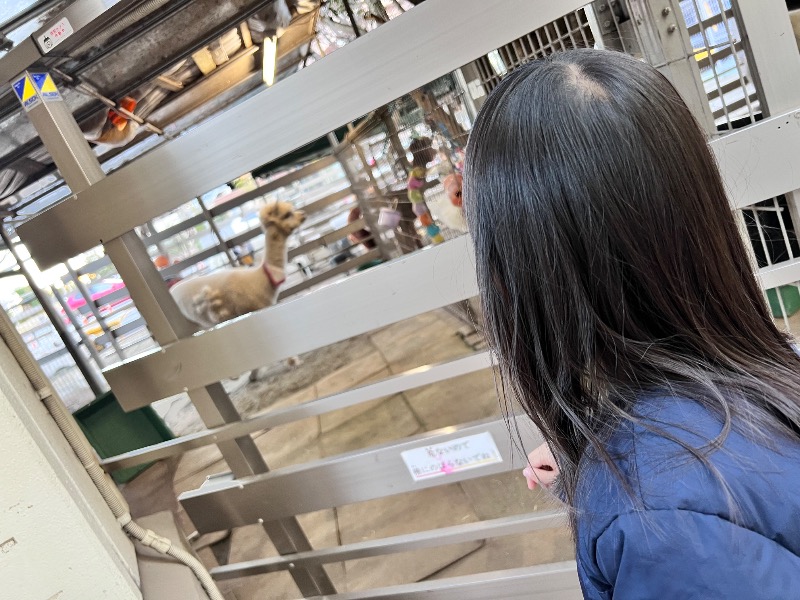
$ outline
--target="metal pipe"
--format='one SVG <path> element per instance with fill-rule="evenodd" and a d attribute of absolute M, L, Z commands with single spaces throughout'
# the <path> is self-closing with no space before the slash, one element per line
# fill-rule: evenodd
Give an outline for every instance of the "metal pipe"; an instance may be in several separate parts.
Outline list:
<path fill-rule="evenodd" d="M 74 271 L 68 263 L 64 264 L 79 291 L 86 301 L 86 303 L 99 326 L 100 326 L 103 333 L 107 334 L 112 344 L 120 359 L 124 360 L 125 357 L 122 349 L 117 342 L 115 338 L 105 322 L 105 321 L 94 301 L 91 297 L 91 293 L 82 282 L 79 275 Z"/>
<path fill-rule="evenodd" d="M 72 84 L 77 91 L 97 100 L 101 102 L 121 115 L 145 127 L 150 131 L 158 135 L 163 135 L 163 130 L 153 124 L 121 106 L 118 102 L 115 102 L 100 93 L 92 86 L 76 77 L 73 77 L 54 67 L 52 71 L 56 73 L 67 82 Z"/>
<path fill-rule="evenodd" d="M 94 344 L 84 332 L 74 313 L 67 303 L 63 300 L 51 284 L 51 291 L 81 339 L 82 342 L 96 363 L 101 369 L 105 366 L 105 362 L 95 348 Z"/>
<path fill-rule="evenodd" d="M 361 33 L 355 19 L 355 17 L 349 2 L 349 0 L 343 0 L 343 2 L 347 15 L 355 34 L 357 38 L 361 36 Z"/>
<path fill-rule="evenodd" d="M 209 225 L 218 242 L 217 246 L 225 255 L 231 266 L 235 266 L 237 263 L 237 259 L 223 238 L 214 220 L 213 216 L 200 198 L 195 198 L 200 207 L 202 213 Z"/>
<path fill-rule="evenodd" d="M 86 358 L 75 345 L 59 316 L 53 308 L 45 294 L 37 285 L 13 244 L 5 227 L 0 225 L 0 236 L 17 263 L 21 274 L 23 275 L 58 335 L 64 344 L 93 393 L 98 396 L 108 391 L 108 386 L 105 382 L 96 372 L 92 370 Z"/>
<path fill-rule="evenodd" d="M 190 568 L 207 592 L 210 600 L 225 600 L 208 571 L 193 555 L 176 545 L 170 540 L 140 526 L 131 519 L 129 506 L 110 477 L 100 466 L 95 452 L 60 398 L 53 390 L 49 381 L 30 352 L 5 311 L 0 310 L 0 336 L 24 372 L 33 388 L 51 415 L 114 516 L 128 535 L 161 553 L 175 558 Z"/>

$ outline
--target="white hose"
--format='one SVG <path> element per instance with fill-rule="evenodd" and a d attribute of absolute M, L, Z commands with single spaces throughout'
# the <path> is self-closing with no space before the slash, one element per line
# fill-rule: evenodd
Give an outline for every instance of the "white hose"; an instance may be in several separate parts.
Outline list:
<path fill-rule="evenodd" d="M 128 505 L 110 476 L 98 463 L 96 454 L 84 435 L 62 401 L 51 387 L 47 378 L 31 354 L 5 311 L 0 309 L 0 335 L 23 370 L 47 409 L 124 531 L 131 537 L 163 554 L 171 556 L 191 569 L 207 593 L 210 600 L 225 600 L 208 571 L 192 554 L 177 546 L 170 540 L 140 526 L 132 520 Z"/>

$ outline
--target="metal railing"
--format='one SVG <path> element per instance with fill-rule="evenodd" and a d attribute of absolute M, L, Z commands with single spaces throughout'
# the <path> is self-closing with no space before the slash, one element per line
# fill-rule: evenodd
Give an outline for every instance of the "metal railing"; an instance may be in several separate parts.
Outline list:
<path fill-rule="evenodd" d="M 215 569 L 217 579 L 289 571 L 306 597 L 322 592 L 326 598 L 580 598 L 574 563 L 562 563 L 336 595 L 318 569 L 325 563 L 487 538 L 560 525 L 559 516 L 549 512 L 384 538 L 366 543 L 312 549 L 294 517 L 310 512 L 505 472 L 521 466 L 522 455 L 508 440 L 507 424 L 500 420 L 469 423 L 270 472 L 249 434 L 366 402 L 388 394 L 490 368 L 486 353 L 437 365 L 428 365 L 364 386 L 242 421 L 217 382 L 239 372 L 328 345 L 474 296 L 477 290 L 469 240 L 463 236 L 392 261 L 342 282 L 197 334 L 155 303 L 154 299 L 168 300 L 149 259 L 128 232 L 256 164 L 256 159 L 236 153 L 208 160 L 201 150 L 224 135 L 263 160 L 271 160 L 369 112 L 377 110 L 473 60 L 548 26 L 584 7 L 581 2 L 536 0 L 462 0 L 456 19 L 447 0 L 430 0 L 308 69 L 135 162 L 23 226 L 20 235 L 45 267 L 89 249 L 96 239 L 104 239 L 158 341 L 160 348 L 106 370 L 108 380 L 124 407 L 131 410 L 187 389 L 208 427 L 205 431 L 105 461 L 107 469 L 128 466 L 216 443 L 232 471 L 181 497 L 182 504 L 200 532 L 260 523 L 275 540 L 281 557 L 268 557 Z M 781 124 L 792 119 L 800 94 L 791 95 L 791 109 L 773 101 L 767 76 L 770 65 L 757 57 L 749 66 L 758 68 L 758 100 L 769 117 L 711 141 L 734 208 L 748 207 L 797 189 L 794 173 L 800 169 L 800 129 Z M 681 58 L 665 66 L 673 75 L 697 77 L 682 80 L 702 115 L 713 111 L 703 85 L 693 47 L 688 52 L 681 39 L 669 52 Z M 798 280 L 797 261 L 791 258 L 758 271 L 766 288 Z M 759 56 L 754 39 L 777 39 L 781 32 L 750 30 L 745 45 L 746 56 Z M 293 100 L 326 90 L 324 112 L 313 102 L 299 108 Z M 350 170 L 361 157 L 352 148 L 337 148 L 343 168 Z M 412 30 L 420 59 L 411 63 L 401 50 Z M 520 422 L 522 441 L 531 446 L 540 438 L 527 422 Z M 354 192 L 375 184 L 364 172 L 349 181 Z M 440 457 L 444 452 L 457 456 L 459 461 L 415 462 L 418 455 Z M 247 119 L 252 114 L 271 114 L 271 120 Z M 64 243 L 52 245 L 54 232 L 60 232 Z M 760 152 L 760 162 L 751 160 L 754 147 Z M 285 543 L 282 531 L 301 546 Z M 669 31 L 670 22 L 651 24 Z M 787 221 L 781 229 L 791 243 Z M 389 143 L 394 134 L 384 122 Z M 718 87 L 723 102 L 730 96 Z"/>

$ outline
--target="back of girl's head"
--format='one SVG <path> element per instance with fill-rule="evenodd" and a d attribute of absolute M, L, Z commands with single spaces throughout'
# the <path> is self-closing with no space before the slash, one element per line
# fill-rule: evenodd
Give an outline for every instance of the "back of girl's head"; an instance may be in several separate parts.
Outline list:
<path fill-rule="evenodd" d="M 543 431 L 558 457 L 569 495 L 571 478 L 587 445 L 597 445 L 600 433 L 625 417 L 639 394 L 648 389 L 700 388 L 699 398 L 724 414 L 732 396 L 758 397 L 756 402 L 733 407 L 733 412 L 763 425 L 800 422 L 800 413 L 788 390 L 800 383 L 795 356 L 768 316 L 705 136 L 672 85 L 657 70 L 624 54 L 593 50 L 577 50 L 554 55 L 513 71 L 487 99 L 470 137 L 464 181 L 464 205 L 474 242 L 481 295 L 489 339 L 499 359 L 503 382 Z"/>

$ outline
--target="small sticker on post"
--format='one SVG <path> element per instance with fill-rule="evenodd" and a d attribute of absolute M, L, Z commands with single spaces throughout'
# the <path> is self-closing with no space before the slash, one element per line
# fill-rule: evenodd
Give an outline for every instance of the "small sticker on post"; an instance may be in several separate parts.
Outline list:
<path fill-rule="evenodd" d="M 44 101 L 61 101 L 62 99 L 58 90 L 50 74 L 46 73 L 31 73 L 30 76 L 39 94 Z"/>
<path fill-rule="evenodd" d="M 502 463 L 503 459 L 490 432 L 482 433 L 445 442 L 413 449 L 400 453 L 411 475 L 415 482 L 431 479 L 493 464 Z"/>
<path fill-rule="evenodd" d="M 63 17 L 47 28 L 45 32 L 37 37 L 37 42 L 40 48 L 45 54 L 49 52 L 74 33 L 72 26 L 67 18 Z"/>
<path fill-rule="evenodd" d="M 25 111 L 29 111 L 34 106 L 40 102 L 40 98 L 37 94 L 33 83 L 27 74 L 22 76 L 12 83 L 12 88 L 15 94 L 18 98 Z"/>

